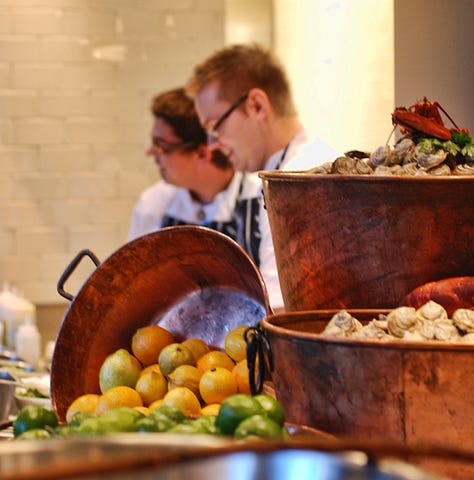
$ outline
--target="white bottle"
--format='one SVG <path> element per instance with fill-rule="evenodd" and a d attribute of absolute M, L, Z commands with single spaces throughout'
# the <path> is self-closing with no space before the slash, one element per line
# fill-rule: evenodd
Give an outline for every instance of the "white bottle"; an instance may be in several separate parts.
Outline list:
<path fill-rule="evenodd" d="M 37 367 L 39 363 L 41 354 L 41 336 L 36 324 L 35 323 L 33 317 L 25 317 L 24 323 L 19 326 L 16 335 L 16 352 L 17 356 L 34 367 Z"/>

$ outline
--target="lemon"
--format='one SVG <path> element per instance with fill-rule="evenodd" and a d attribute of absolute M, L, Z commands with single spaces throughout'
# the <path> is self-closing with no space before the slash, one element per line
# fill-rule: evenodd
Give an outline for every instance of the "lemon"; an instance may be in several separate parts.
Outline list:
<path fill-rule="evenodd" d="M 176 368 L 181 365 L 195 365 L 195 360 L 192 351 L 186 346 L 179 343 L 173 343 L 164 347 L 161 351 L 158 358 L 158 363 L 163 374 L 163 375 L 167 376 Z"/>

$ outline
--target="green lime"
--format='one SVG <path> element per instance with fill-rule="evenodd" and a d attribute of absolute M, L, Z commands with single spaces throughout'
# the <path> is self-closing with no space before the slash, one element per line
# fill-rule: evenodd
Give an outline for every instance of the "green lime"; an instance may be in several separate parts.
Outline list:
<path fill-rule="evenodd" d="M 247 418 L 240 423 L 236 429 L 234 435 L 236 439 L 253 438 L 279 439 L 283 438 L 282 427 L 268 416 L 262 415 L 254 415 Z"/>
<path fill-rule="evenodd" d="M 182 411 L 175 407 L 163 405 L 152 410 L 149 414 L 149 416 L 163 415 L 174 421 L 176 424 L 181 422 L 186 418 Z"/>
<path fill-rule="evenodd" d="M 154 415 L 149 415 L 138 421 L 135 426 L 137 432 L 165 432 L 167 431 L 176 425 L 176 422 L 169 418 L 164 415 L 156 414 Z"/>
<path fill-rule="evenodd" d="M 61 425 L 57 427 L 51 431 L 51 437 L 54 438 L 68 438 L 76 436 L 78 427 L 76 426 L 72 426 L 68 425 Z"/>
<path fill-rule="evenodd" d="M 29 430 L 40 429 L 47 427 L 55 428 L 58 424 L 58 420 L 56 414 L 51 409 L 38 405 L 29 405 L 20 411 L 14 421 L 13 426 L 14 436 L 16 437 Z"/>
<path fill-rule="evenodd" d="M 95 413 L 89 412 L 77 412 L 77 414 L 76 412 L 70 421 L 69 421 L 68 425 L 72 427 L 76 427 L 80 425 L 83 421 L 89 418 L 93 418 L 97 416 Z"/>
<path fill-rule="evenodd" d="M 203 415 L 195 420 L 195 425 L 197 425 L 199 430 L 203 433 L 210 434 L 216 434 L 218 433 L 217 428 L 215 423 L 216 417 L 217 416 L 211 415 Z"/>
<path fill-rule="evenodd" d="M 140 419 L 144 418 L 144 415 L 136 409 L 129 407 L 119 407 L 108 410 L 99 416 L 99 423 L 104 433 L 114 433 L 135 431 L 135 425 Z"/>
<path fill-rule="evenodd" d="M 167 431 L 167 433 L 192 434 L 200 433 L 204 433 L 201 429 L 199 425 L 193 421 L 191 422 L 186 422 L 178 424 L 177 424 Z"/>
<path fill-rule="evenodd" d="M 228 397 L 222 401 L 218 414 L 215 420 L 216 426 L 221 433 L 225 435 L 233 435 L 235 430 L 241 421 L 253 415 L 260 414 L 264 414 L 264 410 L 258 401 L 254 399 L 251 395 L 243 394 L 236 394 Z"/>
<path fill-rule="evenodd" d="M 273 420 L 281 426 L 283 426 L 285 418 L 285 414 L 284 409 L 282 405 L 278 400 L 271 396 L 264 394 L 260 394 L 253 397 L 258 401 L 265 411 L 267 416 Z"/>
<path fill-rule="evenodd" d="M 51 434 L 46 430 L 41 428 L 37 428 L 29 430 L 28 430 L 21 434 L 17 437 L 17 440 L 21 440 L 42 439 L 49 439 L 51 438 Z"/>
<path fill-rule="evenodd" d="M 92 417 L 84 420 L 76 429 L 78 435 L 84 435 L 88 436 L 99 435 L 103 435 L 105 432 L 103 427 L 100 422 L 100 417 Z"/>

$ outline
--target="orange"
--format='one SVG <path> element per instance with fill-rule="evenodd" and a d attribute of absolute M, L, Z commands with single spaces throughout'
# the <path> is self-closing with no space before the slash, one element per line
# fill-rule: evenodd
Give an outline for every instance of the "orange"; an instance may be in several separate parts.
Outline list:
<path fill-rule="evenodd" d="M 134 355 L 144 366 L 155 364 L 162 349 L 175 341 L 174 337 L 169 331 L 158 325 L 149 325 L 144 327 L 138 328 L 132 338 L 131 348 Z"/>
<path fill-rule="evenodd" d="M 148 407 L 142 406 L 135 406 L 137 407 L 132 407 L 141 413 L 146 416 L 150 413 L 150 409 Z"/>
<path fill-rule="evenodd" d="M 250 389 L 249 380 L 249 371 L 247 362 L 247 358 L 237 363 L 232 370 L 232 374 L 233 374 L 236 381 L 239 393 L 249 394 L 251 393 Z"/>
<path fill-rule="evenodd" d="M 206 405 L 201 409 L 201 415 L 206 416 L 217 416 L 220 408 L 220 403 L 214 403 Z"/>
<path fill-rule="evenodd" d="M 142 369 L 140 375 L 142 375 L 151 371 L 158 372 L 156 373 L 162 374 L 161 370 L 158 363 L 154 363 L 154 364 L 148 366 Z"/>
<path fill-rule="evenodd" d="M 235 328 L 228 333 L 225 338 L 224 343 L 225 351 L 236 363 L 246 358 L 246 342 L 244 336 L 244 332 L 248 329 L 248 325 L 243 325 Z"/>
<path fill-rule="evenodd" d="M 210 347 L 202 340 L 198 338 L 188 338 L 181 343 L 189 348 L 192 352 L 196 363 L 202 356 L 210 351 Z"/>
<path fill-rule="evenodd" d="M 72 419 L 75 414 L 79 412 L 94 413 L 99 399 L 101 395 L 95 394 L 85 394 L 76 398 L 70 405 L 67 410 L 66 415 L 66 422 L 69 423 Z"/>
<path fill-rule="evenodd" d="M 229 396 L 237 393 L 237 383 L 231 371 L 222 367 L 216 367 L 204 372 L 199 383 L 199 391 L 203 401 L 208 404 L 215 403 L 219 403 Z"/>
<path fill-rule="evenodd" d="M 187 387 L 197 396 L 199 396 L 199 382 L 203 372 L 196 367 L 191 365 L 180 365 L 171 372 L 168 376 L 168 389 L 170 390 L 179 386 Z"/>
<path fill-rule="evenodd" d="M 148 406 L 150 412 L 157 408 L 162 406 L 163 404 L 163 398 L 160 399 L 155 401 Z"/>
<path fill-rule="evenodd" d="M 201 407 L 200 403 L 197 397 L 189 388 L 185 387 L 176 387 L 168 392 L 163 399 L 163 406 L 173 407 L 178 409 L 187 417 L 196 416 L 200 415 Z"/>
<path fill-rule="evenodd" d="M 131 407 L 131 408 L 144 405 L 138 392 L 132 388 L 127 386 L 116 386 L 118 387 L 113 387 L 101 395 L 98 401 L 95 411 L 96 414 L 100 415 L 108 410 L 119 407 Z"/>
<path fill-rule="evenodd" d="M 139 393 L 145 406 L 148 406 L 155 401 L 164 397 L 168 390 L 168 383 L 166 378 L 162 374 L 155 371 L 149 371 L 139 377 L 135 386 L 135 390 Z"/>
<path fill-rule="evenodd" d="M 218 350 L 214 350 L 209 352 L 204 355 L 197 361 L 196 365 L 200 370 L 204 372 L 213 368 L 220 367 L 225 368 L 230 371 L 231 371 L 235 364 L 233 360 L 224 352 Z"/>

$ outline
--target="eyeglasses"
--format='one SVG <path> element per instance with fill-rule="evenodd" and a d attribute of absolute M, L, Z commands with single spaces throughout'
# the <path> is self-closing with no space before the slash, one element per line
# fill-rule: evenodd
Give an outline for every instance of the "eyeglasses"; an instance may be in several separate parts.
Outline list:
<path fill-rule="evenodd" d="M 219 134 L 218 130 L 222 125 L 225 120 L 242 104 L 247 100 L 248 96 L 248 92 L 240 97 L 233 103 L 231 105 L 219 118 L 212 127 L 208 128 L 206 131 L 208 138 L 208 143 L 215 143 L 219 138 Z"/>
<path fill-rule="evenodd" d="M 181 149 L 187 149 L 196 147 L 196 143 L 190 141 L 188 142 L 184 142 L 173 144 L 163 144 L 160 140 L 156 138 L 152 138 L 152 144 L 154 149 L 157 154 L 168 154 Z"/>

